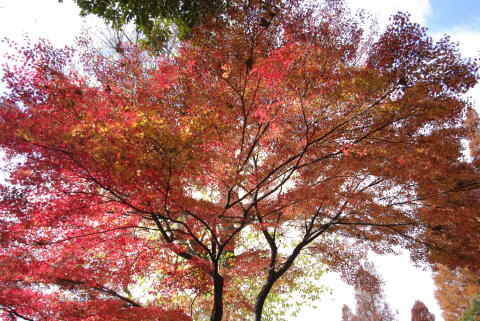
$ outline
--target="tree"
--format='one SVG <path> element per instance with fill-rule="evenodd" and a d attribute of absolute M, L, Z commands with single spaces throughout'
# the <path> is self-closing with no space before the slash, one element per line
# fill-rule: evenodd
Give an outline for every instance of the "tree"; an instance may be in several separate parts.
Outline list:
<path fill-rule="evenodd" d="M 281 7 L 285 7 L 284 1 L 278 0 L 242 1 L 232 0 L 112 0 L 74 0 L 81 10 L 81 15 L 94 14 L 102 18 L 115 29 L 120 29 L 133 21 L 138 30 L 146 37 L 140 41 L 146 48 L 154 52 L 164 51 L 167 43 L 173 38 L 185 39 L 191 36 L 191 31 L 193 27 L 202 25 L 212 20 L 218 23 L 227 24 L 235 20 L 229 19 L 240 10 L 248 9 L 252 3 L 257 4 L 256 8 L 262 16 L 261 24 L 268 26 Z"/>
<path fill-rule="evenodd" d="M 477 296 L 473 298 L 471 302 L 471 306 L 464 312 L 459 320 L 460 321 L 476 321 L 480 320 L 480 295 L 477 295 Z"/>
<path fill-rule="evenodd" d="M 473 272 L 467 268 L 458 268 L 452 269 L 447 266 L 442 265 L 438 265 L 434 274 L 434 279 L 436 286 L 435 296 L 443 312 L 443 318 L 447 321 L 458 321 L 462 315 L 470 306 L 471 301 L 478 295 L 480 294 L 480 279 L 477 272 Z"/>
<path fill-rule="evenodd" d="M 109 23 L 115 28 L 120 28 L 132 21 L 136 26 L 146 37 L 149 46 L 154 49 L 162 49 L 165 42 L 171 37 L 175 27 L 177 34 L 180 38 L 184 38 L 188 36 L 192 27 L 202 23 L 207 19 L 225 15 L 230 7 L 230 0 L 189 0 L 185 1 L 175 0 L 93 0 L 75 0 L 76 4 L 81 8 L 81 15 L 94 14 L 102 18 Z"/>
<path fill-rule="evenodd" d="M 108 59 L 91 50 L 55 49 L 44 43 L 20 51 L 20 64 L 6 69 L 4 79 L 9 88 L 0 111 L 0 144 L 11 160 L 19 160 L 9 179 L 10 185 L 2 187 L 0 254 L 4 272 L 0 277 L 0 305 L 5 314 L 20 315 L 25 319 L 76 319 L 141 320 L 224 319 L 229 315 L 237 321 L 252 314 L 260 321 L 270 293 L 286 293 L 304 271 L 295 265 L 300 255 L 313 255 L 342 275 L 346 281 L 368 287 L 372 279 L 366 278 L 361 264 L 369 250 L 390 254 L 398 245 L 410 250 L 415 260 L 456 265 L 479 266 L 478 249 L 478 172 L 462 155 L 462 140 L 470 137 L 462 123 L 468 104 L 461 95 L 477 83 L 477 63 L 460 58 L 456 46 L 445 38 L 435 43 L 403 14 L 396 15 L 385 32 L 375 39 L 362 29 L 361 18 L 352 17 L 340 1 L 327 1 L 312 9 L 291 1 L 289 10 L 281 10 L 266 24 L 261 2 L 251 1 L 231 15 L 232 24 L 211 22 L 193 30 L 194 37 L 182 44 L 177 56 L 151 58 L 135 47 L 126 47 L 119 59 Z"/>
<path fill-rule="evenodd" d="M 375 269 L 374 265 L 371 263 L 366 263 L 366 271 L 363 271 L 366 277 L 371 279 L 369 288 L 365 289 L 361 283 L 355 286 L 356 311 L 354 315 L 347 305 L 342 306 L 342 321 L 361 321 L 365 320 L 372 321 L 393 321 L 398 320 L 388 304 L 385 300 L 380 277 Z M 413 321 L 420 321 L 418 320 L 412 320 Z"/>
<path fill-rule="evenodd" d="M 435 321 L 435 316 L 431 313 L 430 313 L 428 309 L 423 302 L 417 300 L 414 304 L 411 311 L 412 311 L 412 321 Z"/>

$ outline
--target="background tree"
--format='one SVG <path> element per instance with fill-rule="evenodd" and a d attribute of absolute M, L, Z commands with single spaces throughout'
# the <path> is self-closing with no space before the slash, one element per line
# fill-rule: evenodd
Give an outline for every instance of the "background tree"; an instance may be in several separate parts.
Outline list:
<path fill-rule="evenodd" d="M 435 296 L 443 312 L 443 318 L 447 321 L 458 321 L 462 315 L 470 306 L 471 301 L 480 293 L 480 279 L 477 272 L 473 272 L 467 268 L 460 268 L 452 269 L 443 265 L 438 265 L 436 270 L 434 273 L 434 279 L 436 287 Z"/>
<path fill-rule="evenodd" d="M 375 269 L 374 265 L 370 263 L 365 264 L 366 269 L 361 272 L 365 275 L 361 277 L 370 279 L 368 288 L 364 288 L 364 283 L 357 284 L 355 287 L 355 295 L 356 305 L 355 314 L 353 314 L 350 308 L 345 304 L 342 308 L 342 321 L 361 321 L 365 320 L 374 321 L 393 321 L 397 320 L 395 314 L 391 309 L 387 301 L 385 301 L 382 285 L 383 282 Z"/>
<path fill-rule="evenodd" d="M 155 50 L 160 50 L 164 49 L 164 44 L 173 36 L 178 36 L 181 40 L 190 34 L 191 28 L 205 21 L 205 20 L 214 18 L 219 19 L 225 15 L 230 7 L 231 0 L 189 0 L 185 1 L 175 0 L 80 0 L 74 0 L 76 4 L 81 8 L 81 15 L 94 14 L 102 18 L 109 23 L 116 29 L 119 29 L 133 21 L 136 26 L 145 36 L 149 47 Z"/>
<path fill-rule="evenodd" d="M 414 304 L 411 311 L 412 317 L 411 321 L 435 321 L 435 316 L 431 313 L 430 313 L 428 309 L 423 302 L 417 300 Z"/>
<path fill-rule="evenodd" d="M 476 321 L 480 320 L 480 295 L 478 295 L 472 299 L 470 307 L 464 312 L 459 320 L 460 321 Z"/>
<path fill-rule="evenodd" d="M 461 96 L 477 82 L 477 63 L 461 58 L 455 45 L 445 38 L 434 43 L 425 31 L 402 14 L 394 16 L 389 27 L 376 39 L 362 29 L 362 18 L 352 17 L 341 1 L 325 1 L 312 8 L 292 1 L 266 20 L 263 2 L 249 0 L 241 9 L 231 13 L 229 25 L 213 20 L 192 31 L 195 36 L 184 42 L 175 57 L 155 57 L 152 63 L 145 63 L 145 53 L 135 47 L 126 48 L 119 59 L 109 59 L 91 50 L 83 53 L 68 49 L 56 50 L 44 42 L 20 51 L 18 67 L 6 67 L 4 79 L 9 89 L 0 112 L 0 144 L 9 158 L 22 160 L 10 174 L 10 186 L 1 188 L 0 218 L 2 222 L 0 256 L 5 272 L 0 277 L 0 305 L 6 316 L 13 313 L 28 319 L 87 319 L 94 316 L 110 320 L 169 320 L 196 319 L 224 320 L 233 310 L 237 320 L 252 314 L 260 321 L 271 293 L 286 293 L 303 270 L 296 264 L 303 253 L 316 257 L 352 284 L 373 289 L 376 282 L 361 264 L 369 251 L 391 254 L 397 246 L 409 249 L 414 260 L 478 268 L 478 171 L 462 154 L 462 139 L 470 138 L 468 128 L 462 124 L 469 105 Z M 244 242 L 251 234 L 257 242 Z M 244 290 L 258 288 L 255 294 Z"/>

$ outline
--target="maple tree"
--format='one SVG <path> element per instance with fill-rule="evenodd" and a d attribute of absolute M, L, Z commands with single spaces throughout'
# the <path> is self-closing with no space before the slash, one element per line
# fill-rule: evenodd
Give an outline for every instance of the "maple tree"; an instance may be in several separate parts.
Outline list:
<path fill-rule="evenodd" d="M 232 22 L 226 25 L 213 20 L 192 31 L 195 36 L 182 43 L 177 55 L 152 58 L 138 48 L 126 46 L 117 60 L 105 57 L 92 50 L 54 49 L 44 41 L 30 48 L 19 48 L 19 63 L 4 69 L 4 80 L 9 89 L 0 108 L 0 144 L 11 162 L 17 161 L 0 193 L 1 246 L 0 305 L 3 315 L 31 320 L 202 320 L 247 319 L 253 314 L 260 321 L 270 294 L 288 293 L 306 272 L 296 263 L 302 254 L 315 256 L 351 283 L 367 288 L 375 283 L 362 266 L 368 251 L 391 254 L 398 245 L 411 251 L 413 260 L 478 268 L 478 169 L 462 155 L 462 139 L 471 139 L 471 127 L 462 125 L 469 103 L 461 96 L 477 83 L 477 62 L 461 58 L 455 45 L 445 38 L 435 43 L 404 14 L 397 14 L 383 33 L 376 38 L 362 28 L 362 17 L 352 16 L 341 1 L 331 0 L 312 8 L 294 1 L 281 3 L 274 15 L 264 10 L 262 1 L 246 1 L 230 11 Z"/>
<path fill-rule="evenodd" d="M 427 308 L 423 302 L 417 300 L 414 304 L 411 311 L 412 315 L 411 321 L 435 321 L 435 318 L 433 314 L 429 312 L 428 308 Z"/>

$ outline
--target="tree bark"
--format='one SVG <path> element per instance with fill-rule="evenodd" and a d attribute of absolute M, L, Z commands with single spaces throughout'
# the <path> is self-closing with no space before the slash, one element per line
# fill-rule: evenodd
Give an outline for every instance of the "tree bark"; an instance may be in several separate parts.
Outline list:
<path fill-rule="evenodd" d="M 219 274 L 218 267 L 218 262 L 215 266 L 213 274 L 214 288 L 214 299 L 213 306 L 210 318 L 210 321 L 221 321 L 223 316 L 223 297 L 224 277 Z"/>
<path fill-rule="evenodd" d="M 256 299 L 254 310 L 255 316 L 255 321 L 261 321 L 263 312 L 263 309 L 266 299 L 274 284 L 279 277 L 279 276 L 276 272 L 272 271 L 270 271 L 266 282 L 263 286 Z"/>
<path fill-rule="evenodd" d="M 266 281 L 258 295 L 256 301 L 254 310 L 255 314 L 255 321 L 261 321 L 262 317 L 263 309 L 266 299 L 273 286 L 278 279 L 283 276 L 288 269 L 292 266 L 295 260 L 305 246 L 311 242 L 306 239 L 295 247 L 292 253 L 285 262 L 281 266 L 276 272 L 274 265 L 271 265 L 269 273 Z M 276 248 L 275 251 L 276 254 Z"/>

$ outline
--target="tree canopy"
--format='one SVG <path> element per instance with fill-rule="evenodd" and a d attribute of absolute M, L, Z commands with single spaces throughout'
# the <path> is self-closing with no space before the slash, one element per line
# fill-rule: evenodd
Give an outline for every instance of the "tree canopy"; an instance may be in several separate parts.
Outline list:
<path fill-rule="evenodd" d="M 471 303 L 474 298 L 480 294 L 480 279 L 478 271 L 473 271 L 467 268 L 452 268 L 442 265 L 437 265 L 434 274 L 434 280 L 437 288 L 435 294 L 437 300 L 443 312 L 443 317 L 445 321 L 458 321 L 464 312 L 469 309 Z"/>
<path fill-rule="evenodd" d="M 149 47 L 156 49 L 161 49 L 164 44 L 172 34 L 174 28 L 180 38 L 184 38 L 188 36 L 192 28 L 208 19 L 224 17 L 230 7 L 230 0 L 121 0 L 74 0 L 81 10 L 81 15 L 94 14 L 102 18 L 109 23 L 115 28 L 119 28 L 131 22 L 135 24 L 138 30 L 142 31 L 146 37 Z M 58 0 L 60 3 L 64 0 Z"/>
<path fill-rule="evenodd" d="M 472 299 L 470 307 L 464 312 L 459 320 L 460 321 L 478 321 L 480 318 L 480 295 L 478 295 Z"/>
<path fill-rule="evenodd" d="M 32 320 L 224 320 L 261 319 L 270 294 L 288 292 L 305 272 L 297 261 L 302 254 L 312 256 L 343 276 L 346 281 L 367 288 L 376 284 L 362 266 L 368 252 L 391 253 L 400 246 L 409 250 L 416 261 L 479 269 L 478 163 L 463 156 L 463 140 L 472 139 L 472 128 L 463 124 L 467 113 L 474 114 L 463 95 L 478 82 L 477 62 L 463 58 L 447 37 L 435 42 L 404 14 L 395 14 L 386 30 L 376 38 L 363 29 L 362 17 L 352 16 L 341 1 L 331 0 L 309 7 L 291 0 L 275 15 L 265 16 L 262 1 L 246 1 L 242 9 L 232 12 L 230 25 L 212 21 L 192 30 L 194 36 L 182 43 L 177 55 L 150 57 L 136 47 L 125 47 L 119 59 L 106 58 L 93 49 L 55 49 L 44 41 L 29 48 L 19 48 L 18 64 L 5 68 L 4 80 L 8 87 L 0 109 L 0 144 L 11 161 L 17 161 L 0 193 L 0 256 L 3 271 L 0 278 L 0 314 Z"/>

